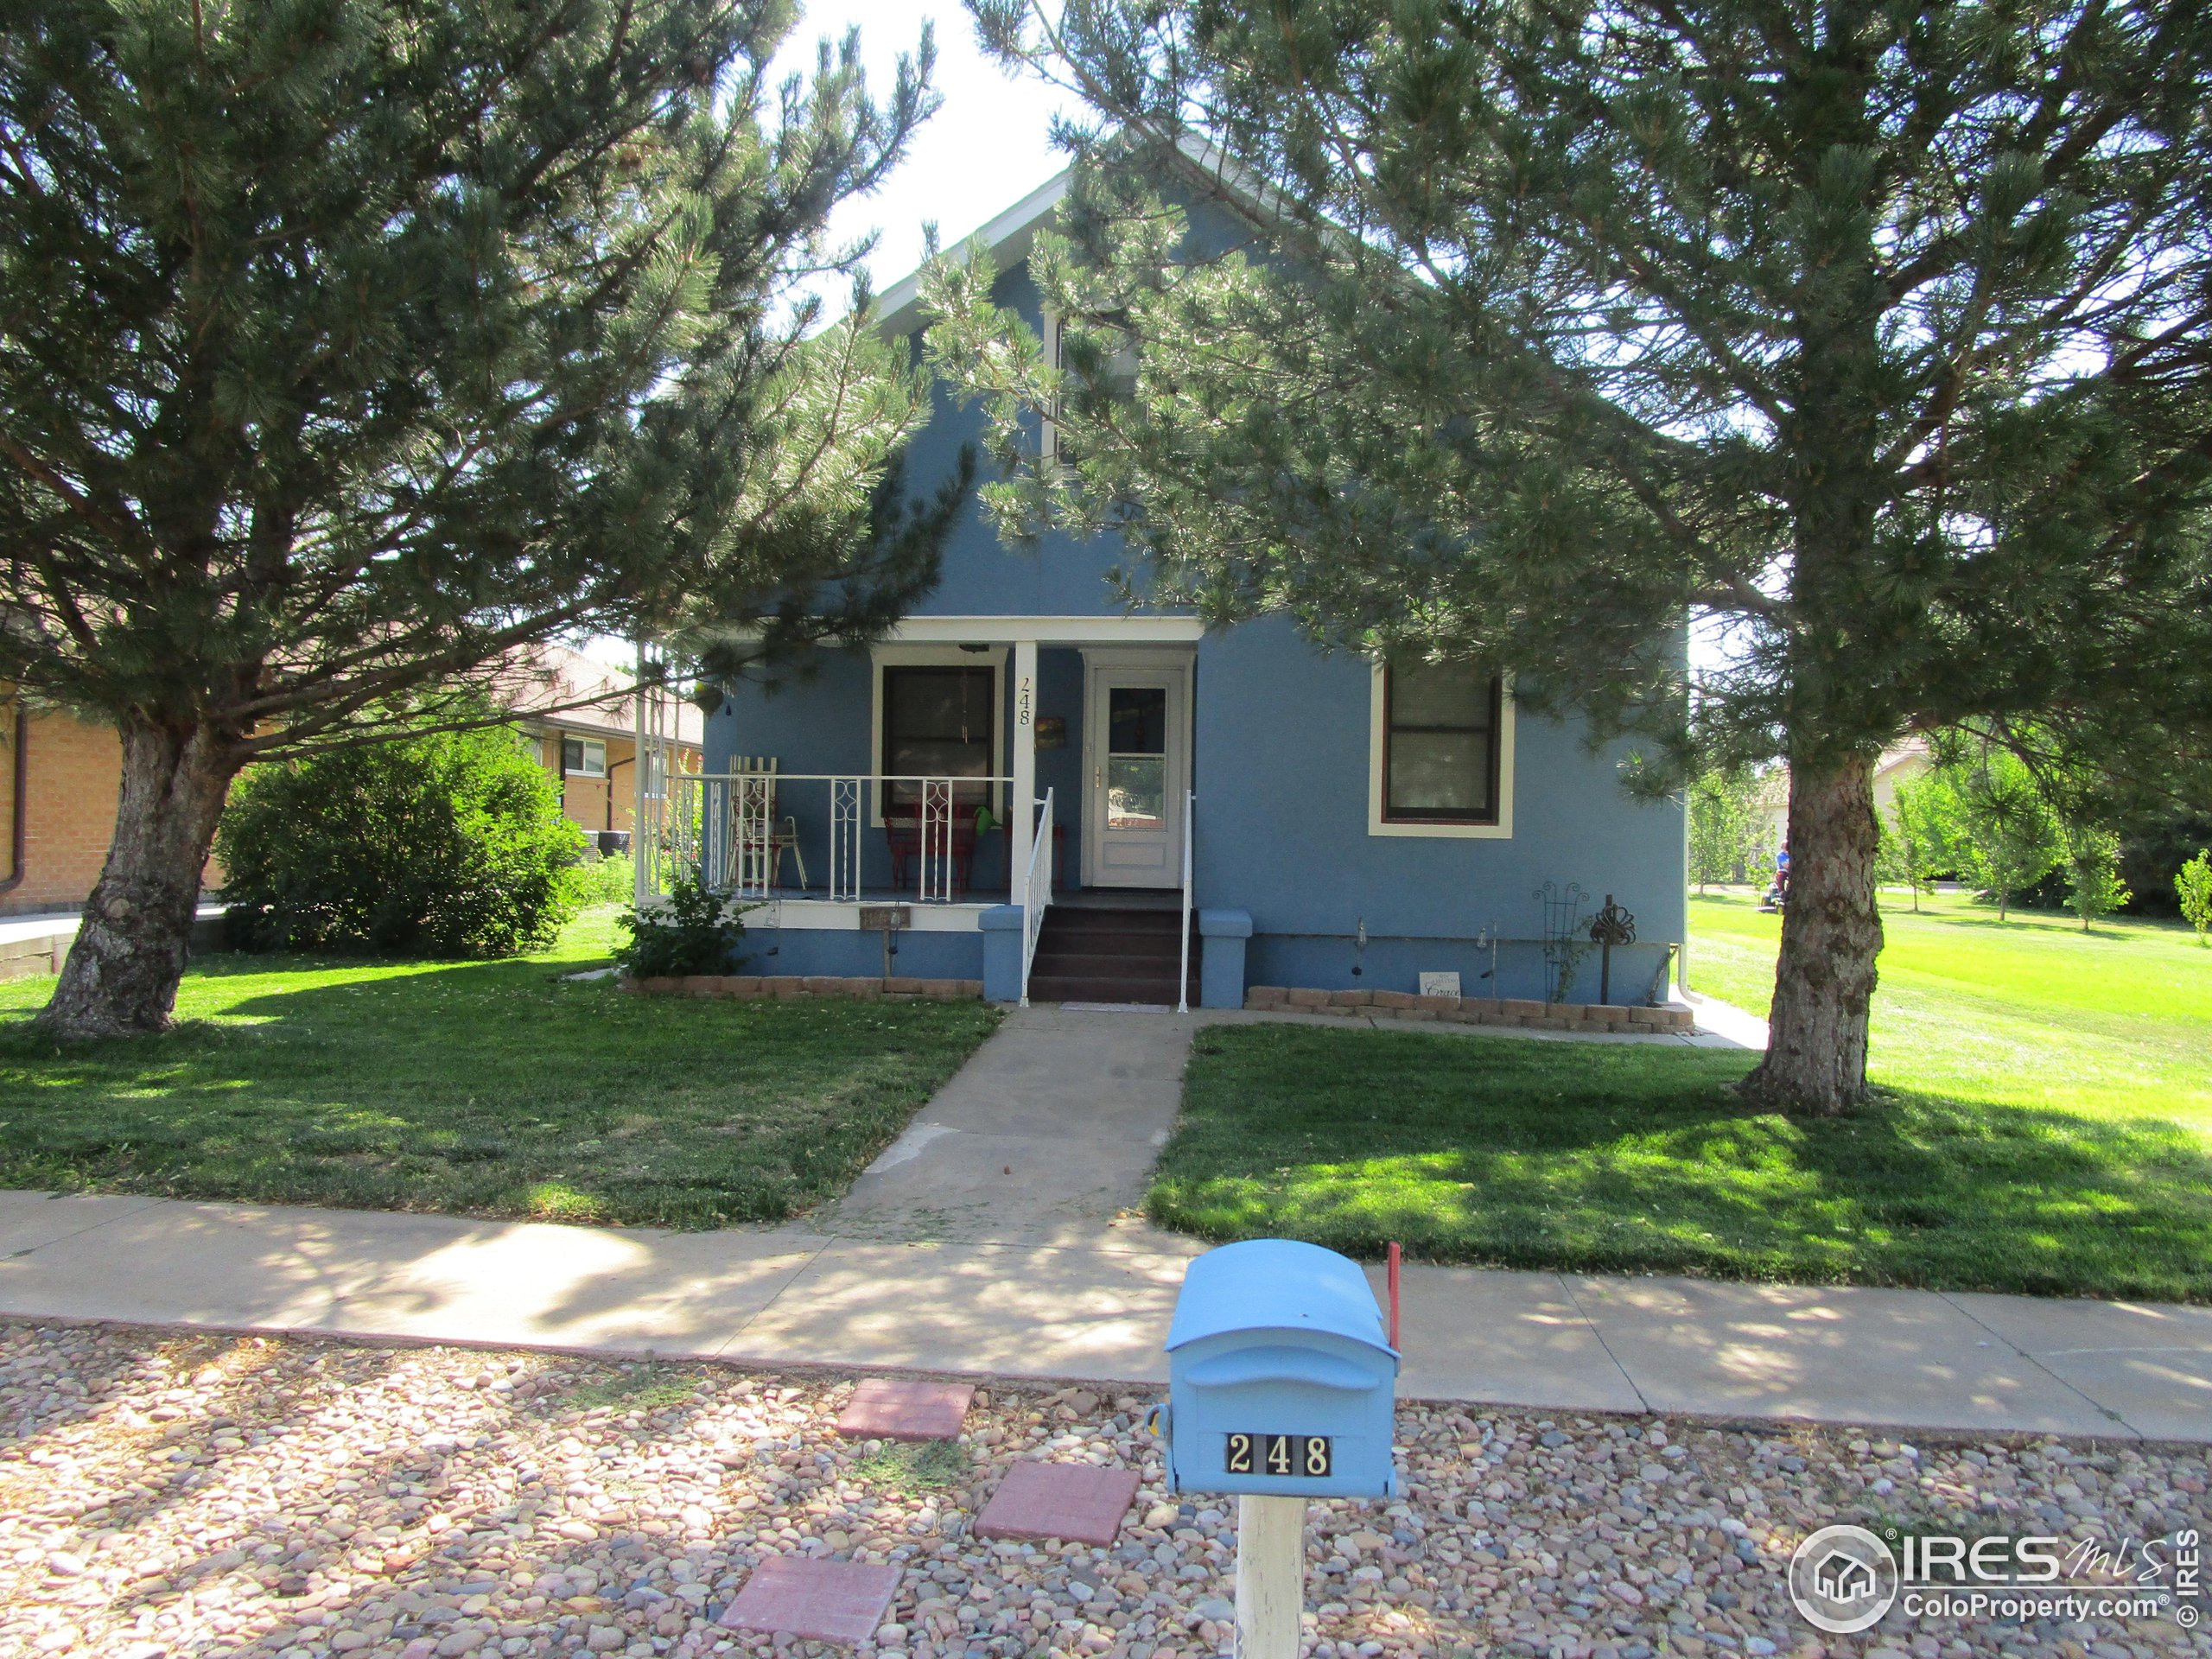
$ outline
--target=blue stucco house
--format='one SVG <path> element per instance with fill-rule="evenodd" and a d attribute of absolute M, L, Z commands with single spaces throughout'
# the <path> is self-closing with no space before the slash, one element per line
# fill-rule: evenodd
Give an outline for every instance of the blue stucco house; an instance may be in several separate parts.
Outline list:
<path fill-rule="evenodd" d="M 736 686 L 707 721 L 694 824 L 711 878 L 750 899 L 747 973 L 981 980 L 992 997 L 1241 1006 L 1252 987 L 1515 999 L 1561 1004 L 1645 1004 L 1662 998 L 1685 920 L 1684 818 L 1679 804 L 1636 802 L 1620 787 L 1620 753 L 1592 749 L 1577 725 L 1517 709 L 1510 678 L 1464 668 L 1387 664 L 1315 649 L 1281 617 L 1209 632 L 1192 616 L 1123 606 L 1107 582 L 1118 545 L 1052 539 L 1035 552 L 1008 550 L 972 504 L 949 546 L 936 590 L 880 645 L 824 654 L 817 673 L 776 689 Z M 1024 262 L 1030 241 L 1065 193 L 1062 178 L 1017 204 L 981 233 L 1000 264 L 997 297 L 1044 326 Z M 908 475 L 926 488 L 981 432 L 981 416 L 941 388 L 936 416 L 908 455 Z M 1604 950 L 1588 930 L 1607 898 L 1635 915 L 1636 941 Z M 885 327 L 911 334 L 923 324 L 912 279 L 885 296 Z M 1180 984 L 1187 871 L 1192 967 Z"/>

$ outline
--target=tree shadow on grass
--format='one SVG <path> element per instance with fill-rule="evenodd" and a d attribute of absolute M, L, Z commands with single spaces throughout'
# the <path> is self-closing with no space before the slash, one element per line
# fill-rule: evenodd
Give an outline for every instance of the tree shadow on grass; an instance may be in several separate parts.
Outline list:
<path fill-rule="evenodd" d="M 296 988 L 246 991 L 219 1012 L 160 1036 L 59 1048 L 16 1021 L 0 1026 L 0 1185 L 690 1227 L 785 1219 L 841 1192 L 990 1030 L 995 1016 L 976 1004 L 736 1003 L 628 997 L 607 982 L 565 982 L 528 959 L 434 967 L 402 963 L 333 979 L 329 963 L 311 963 Z M 281 973 L 285 964 L 257 959 L 232 973 Z"/>
<path fill-rule="evenodd" d="M 1241 1032 L 1202 1046 L 1192 1065 L 1185 1122 L 1164 1154 L 1151 1205 L 1155 1219 L 1215 1238 L 1281 1234 L 1371 1255 L 1394 1239 L 1430 1260 L 1562 1269 L 1660 1271 L 1723 1277 L 2190 1300 L 2212 1300 L 2212 1146 L 2186 1128 L 2164 1120 L 2109 1121 L 1911 1091 L 1885 1090 L 1866 1109 L 1834 1120 L 1799 1120 L 1747 1109 L 1731 1090 L 1745 1056 L 1349 1032 L 1255 1041 Z"/>

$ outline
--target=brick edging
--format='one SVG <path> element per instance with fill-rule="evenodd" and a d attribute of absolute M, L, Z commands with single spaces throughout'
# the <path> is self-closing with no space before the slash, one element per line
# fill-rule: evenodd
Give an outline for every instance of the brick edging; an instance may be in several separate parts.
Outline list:
<path fill-rule="evenodd" d="M 982 980 L 895 976 L 757 976 L 734 975 L 624 979 L 622 988 L 633 994 L 742 1000 L 844 999 L 857 1000 L 938 1000 L 982 999 L 983 989 Z"/>
<path fill-rule="evenodd" d="M 1244 1004 L 1246 1009 L 1351 1014 L 1373 1013 L 1405 1020 L 1579 1032 L 1635 1031 L 1689 1031 L 1694 1017 L 1688 1007 L 1608 1005 L 1552 1004 L 1529 1000 L 1461 998 L 1422 995 L 1389 990 L 1338 990 L 1261 986 L 1249 988 Z"/>

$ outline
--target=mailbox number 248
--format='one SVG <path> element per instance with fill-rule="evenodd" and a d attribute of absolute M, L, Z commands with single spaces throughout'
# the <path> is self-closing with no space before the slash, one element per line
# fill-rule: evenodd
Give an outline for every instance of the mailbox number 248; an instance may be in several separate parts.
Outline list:
<path fill-rule="evenodd" d="M 1319 1478 L 1327 1478 L 1332 1472 L 1331 1440 L 1327 1436 L 1231 1432 L 1226 1435 L 1225 1471 L 1230 1474 Z"/>

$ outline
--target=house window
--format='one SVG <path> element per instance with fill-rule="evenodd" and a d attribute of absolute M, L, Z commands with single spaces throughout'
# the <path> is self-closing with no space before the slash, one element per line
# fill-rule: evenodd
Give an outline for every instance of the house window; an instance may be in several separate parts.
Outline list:
<path fill-rule="evenodd" d="M 1502 680 L 1459 663 L 1391 664 L 1384 670 L 1381 817 L 1386 823 L 1491 825 L 1499 821 Z"/>
<path fill-rule="evenodd" d="M 995 743 L 995 671 L 988 665 L 888 665 L 882 669 L 880 773 L 887 778 L 992 778 Z M 918 810 L 923 787 L 917 782 L 890 781 L 883 788 L 889 811 L 909 815 Z M 955 797 L 965 804 L 982 804 L 988 798 L 988 784 L 957 787 Z"/>
<path fill-rule="evenodd" d="M 564 775 L 601 778 L 607 776 L 606 746 L 603 741 L 565 736 L 562 740 L 562 764 Z"/>

